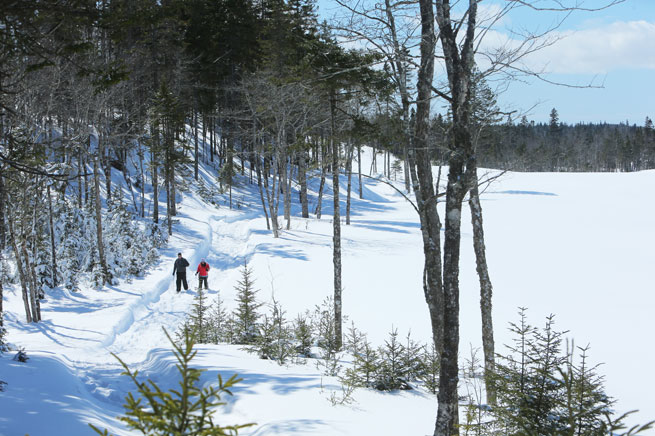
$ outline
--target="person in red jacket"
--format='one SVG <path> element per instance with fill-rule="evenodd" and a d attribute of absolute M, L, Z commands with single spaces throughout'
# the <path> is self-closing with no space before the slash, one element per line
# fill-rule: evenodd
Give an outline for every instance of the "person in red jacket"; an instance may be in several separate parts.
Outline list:
<path fill-rule="evenodd" d="M 197 268 L 196 275 L 198 275 L 199 279 L 199 284 L 198 288 L 201 289 L 204 281 L 205 289 L 206 291 L 208 289 L 208 285 L 207 281 L 208 277 L 208 272 L 210 268 L 209 264 L 204 260 L 203 258 Z"/>

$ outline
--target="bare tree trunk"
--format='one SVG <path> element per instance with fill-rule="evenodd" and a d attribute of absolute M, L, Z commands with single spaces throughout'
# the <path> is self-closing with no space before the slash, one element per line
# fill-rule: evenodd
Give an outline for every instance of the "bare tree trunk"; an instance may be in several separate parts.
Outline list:
<path fill-rule="evenodd" d="M 408 151 L 408 147 L 407 146 L 403 148 L 404 175 L 405 183 L 405 189 L 408 194 L 410 191 L 410 183 L 409 166 Z"/>
<path fill-rule="evenodd" d="M 158 158 L 159 158 L 157 150 L 159 149 L 159 134 L 157 126 L 153 126 L 151 132 L 155 142 L 153 149 L 151 149 L 152 182 L 153 190 L 153 222 L 158 225 L 159 221 L 159 193 L 158 170 L 158 164 L 159 166 Z"/>
<path fill-rule="evenodd" d="M 358 171 L 359 191 L 359 198 L 363 200 L 363 189 L 362 182 L 361 161 L 361 145 L 358 144 L 357 148 L 358 156 Z"/>
<path fill-rule="evenodd" d="M 306 153 L 304 150 L 300 150 L 298 157 L 298 175 L 300 186 L 300 192 L 301 214 L 303 218 L 309 218 L 308 203 L 307 185 L 306 166 Z"/>
<path fill-rule="evenodd" d="M 38 283 L 33 265 L 30 261 L 29 253 L 28 252 L 25 239 L 23 238 L 21 242 L 21 250 L 24 258 L 25 266 L 25 274 L 27 277 L 29 285 L 30 306 L 32 311 L 32 320 L 35 322 L 41 321 L 40 306 Z"/>
<path fill-rule="evenodd" d="M 423 286 L 426 302 L 428 306 L 435 349 L 441 355 L 443 348 L 444 321 L 442 272 L 441 255 L 441 223 L 436 207 L 437 201 L 433 186 L 432 167 L 428 149 L 431 88 L 434 66 L 433 53 L 436 42 L 434 31 L 432 4 L 430 0 L 420 0 L 422 27 L 422 35 L 420 48 L 421 54 L 421 65 L 419 70 L 417 83 L 418 97 L 414 140 L 408 158 L 410 162 L 410 174 L 413 184 L 421 226 L 425 262 Z"/>
<path fill-rule="evenodd" d="M 27 280 L 24 269 L 23 264 L 16 240 L 16 235 L 13 226 L 11 216 L 8 219 L 8 228 L 10 233 L 11 241 L 21 284 L 22 294 L 26 316 L 26 322 L 31 323 L 33 319 L 29 301 L 27 285 Z"/>
<path fill-rule="evenodd" d="M 141 218 L 145 218 L 145 189 L 146 179 L 143 162 L 144 160 L 144 155 L 140 141 L 139 143 L 138 148 L 138 153 L 140 169 L 141 192 L 140 213 Z"/>
<path fill-rule="evenodd" d="M 51 254 L 52 276 L 52 282 L 54 288 L 58 285 L 57 280 L 57 270 L 56 251 L 54 230 L 53 215 L 52 202 L 50 190 L 50 186 L 48 186 L 47 189 L 48 204 L 49 216 L 49 225 L 51 245 Z"/>
<path fill-rule="evenodd" d="M 4 178 L 1 172 L 2 171 L 0 168 L 0 251 L 4 250 L 6 246 L 6 235 L 5 212 L 5 201 L 6 195 L 5 191 Z M 0 313 L 1 311 L 1 305 L 0 307 Z"/>
<path fill-rule="evenodd" d="M 266 196 L 269 207 L 269 209 L 274 239 L 279 237 L 278 213 L 279 187 L 277 184 L 279 181 L 279 168 L 277 156 L 279 152 L 275 151 L 276 157 L 271 164 L 273 170 L 270 183 L 265 184 Z M 268 168 L 265 167 L 265 172 L 268 173 Z"/>
<path fill-rule="evenodd" d="M 458 358 L 459 336 L 459 268 L 461 213 L 462 201 L 466 191 L 463 182 L 463 163 L 460 158 L 451 158 L 446 195 L 446 207 L 443 278 L 444 290 L 444 343 L 441 359 L 440 384 L 438 397 L 439 405 L 435 436 L 447 436 L 458 434 Z"/>
<path fill-rule="evenodd" d="M 106 189 L 106 198 L 111 200 L 111 167 L 109 155 L 110 149 L 105 142 L 106 142 L 105 135 L 101 134 L 101 138 L 99 138 L 99 142 L 102 146 L 101 151 L 101 157 L 100 164 L 104 172 Z"/>
<path fill-rule="evenodd" d="M 496 405 L 496 394 L 491 375 L 493 373 L 495 365 L 495 354 L 494 337 L 492 313 L 492 298 L 493 290 L 488 270 L 486 259 L 486 252 L 484 238 L 482 211 L 479 195 L 477 171 L 473 171 L 476 175 L 475 180 L 471 183 L 469 195 L 469 203 L 473 232 L 474 249 L 476 257 L 476 267 L 480 283 L 480 299 L 482 330 L 482 338 L 485 368 L 485 384 L 487 400 L 488 405 Z"/>
<path fill-rule="evenodd" d="M 257 178 L 257 182 L 260 195 L 260 198 L 265 216 L 266 220 L 267 229 L 270 230 L 271 228 L 269 221 L 269 217 L 263 191 L 261 172 L 261 167 L 260 169 L 261 162 L 258 153 L 255 157 L 256 163 L 255 163 Z"/>
<path fill-rule="evenodd" d="M 322 214 L 322 201 L 324 189 L 326 173 L 326 168 L 327 166 L 326 161 L 327 159 L 326 154 L 325 145 L 322 140 L 321 147 L 321 176 L 319 185 L 319 189 L 317 203 L 316 211 L 315 212 L 317 219 L 320 219 Z"/>
<path fill-rule="evenodd" d="M 197 182 L 199 174 L 199 156 L 198 133 L 198 112 L 193 110 L 192 114 L 192 118 L 194 121 L 194 128 L 193 126 L 194 134 L 194 177 Z"/>
<path fill-rule="evenodd" d="M 207 115 L 203 113 L 202 121 L 203 125 L 202 126 L 202 132 L 203 158 L 203 162 L 206 163 L 207 161 L 206 157 L 207 151 L 206 152 L 207 140 Z"/>
<path fill-rule="evenodd" d="M 281 185 L 284 191 L 284 217 L 286 221 L 286 229 L 289 230 L 290 228 L 291 214 L 291 187 L 293 167 L 292 161 L 292 157 L 284 153 L 283 158 L 281 161 L 282 166 L 281 171 L 283 175 L 283 179 Z"/>
<path fill-rule="evenodd" d="M 170 188 L 170 198 L 171 216 L 177 216 L 176 197 L 175 172 L 175 165 L 173 161 L 170 166 L 170 182 L 169 180 Z"/>
<path fill-rule="evenodd" d="M 232 186 L 233 180 L 234 154 L 234 150 L 233 146 L 234 142 L 232 135 L 231 129 L 226 129 L 227 133 L 225 136 L 224 146 L 225 144 L 225 162 L 223 170 L 226 172 L 226 179 L 228 184 L 229 190 L 229 201 L 230 209 L 232 209 Z"/>
<path fill-rule="evenodd" d="M 172 235 L 172 222 L 171 189 L 171 179 L 170 175 L 171 169 L 170 170 L 171 162 L 170 153 L 167 146 L 166 150 L 164 166 L 165 170 L 164 179 L 165 184 L 166 200 L 166 213 L 168 236 Z M 167 138 L 164 138 L 164 141 L 167 141 Z"/>
<path fill-rule="evenodd" d="M 97 235 L 97 245 L 100 263 L 103 275 L 103 280 L 102 285 L 110 281 L 110 280 L 104 249 L 102 225 L 102 208 L 99 177 L 98 164 L 98 157 L 96 156 L 94 160 L 94 176 L 95 198 L 96 229 Z"/>
<path fill-rule="evenodd" d="M 214 120 L 213 116 L 209 116 L 210 126 L 209 130 L 210 134 L 210 162 L 214 163 L 214 148 L 216 139 L 215 138 L 215 127 Z"/>
<path fill-rule="evenodd" d="M 391 155 L 390 151 L 386 150 L 385 153 L 386 157 L 385 161 L 386 169 L 385 167 L 385 172 L 387 179 L 391 180 Z"/>
<path fill-rule="evenodd" d="M 444 349 L 441 361 L 439 396 L 439 407 L 434 436 L 450 436 L 458 434 L 458 363 L 459 331 L 459 263 L 461 232 L 461 212 L 463 200 L 474 178 L 475 156 L 470 128 L 471 77 L 474 69 L 474 47 L 478 0 L 469 0 L 469 4 L 465 35 L 462 42 L 458 35 L 459 27 L 451 18 L 451 7 L 448 0 L 436 0 L 436 16 L 448 79 L 450 92 L 450 105 L 452 117 L 452 133 L 450 139 L 449 171 L 446 193 L 446 221 L 444 251 Z"/>
<path fill-rule="evenodd" d="M 82 208 L 83 190 L 83 177 L 86 178 L 84 169 L 82 153 L 81 148 L 78 153 L 78 207 Z"/>
<path fill-rule="evenodd" d="M 346 162 L 347 167 L 346 169 L 348 177 L 347 182 L 347 191 L 346 212 L 346 225 L 350 225 L 350 220 L 351 198 L 352 174 L 352 167 L 353 149 L 352 145 L 348 145 L 347 158 Z"/>
<path fill-rule="evenodd" d="M 335 344 L 336 350 L 340 350 L 342 346 L 342 285 L 341 242 L 340 210 L 339 197 L 339 143 L 335 137 L 336 131 L 335 122 L 336 98 L 333 94 L 331 97 L 331 136 L 330 140 L 332 145 L 333 200 L 334 207 L 333 222 L 333 255 L 334 277 L 334 299 L 335 321 Z"/>

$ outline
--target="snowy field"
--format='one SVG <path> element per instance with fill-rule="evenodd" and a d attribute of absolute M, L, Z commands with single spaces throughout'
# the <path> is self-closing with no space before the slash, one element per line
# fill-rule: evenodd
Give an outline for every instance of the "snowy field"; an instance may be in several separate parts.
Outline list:
<path fill-rule="evenodd" d="M 184 193 L 174 234 L 157 265 L 140 278 L 114 286 L 72 293 L 58 288 L 42 304 L 43 323 L 26 325 L 18 287 L 4 290 L 9 343 L 24 347 L 30 358 L 27 363 L 12 362 L 12 352 L 0 356 L 0 379 L 9 383 L 0 395 L 0 436 L 91 435 L 90 422 L 120 436 L 129 434 L 118 420 L 126 392 L 133 388 L 110 353 L 116 353 L 132 367 L 164 386 L 175 372 L 173 357 L 161 327 L 175 332 L 193 301 L 193 291 L 176 294 L 172 273 L 175 254 L 181 250 L 194 269 L 202 257 L 210 263 L 210 301 L 219 293 L 229 309 L 233 308 L 240 265 L 247 259 L 253 269 L 260 298 L 268 302 L 274 294 L 290 318 L 321 303 L 332 291 L 332 254 L 331 191 L 327 185 L 323 219 L 300 219 L 299 206 L 295 203 L 291 229 L 275 240 L 266 228 L 255 186 L 242 181 L 233 194 L 241 209 L 207 207 L 197 196 Z M 494 319 L 497 344 L 509 343 L 508 322 L 517 321 L 517 307 L 527 307 L 530 324 L 542 326 L 548 314 L 556 313 L 556 327 L 574 336 L 576 345 L 591 344 L 590 356 L 606 377 L 606 391 L 618 400 L 618 410 L 641 409 L 633 421 L 655 420 L 655 382 L 650 373 L 655 364 L 652 335 L 655 331 L 653 269 L 655 238 L 655 205 L 650 199 L 655 188 L 655 171 L 621 174 L 508 173 L 486 189 L 482 197 L 489 268 L 494 287 Z M 221 424 L 257 422 L 245 435 L 432 435 L 437 403 L 434 396 L 418 391 L 387 393 L 361 389 L 354 391 L 355 404 L 331 406 L 328 393 L 338 385 L 335 379 L 321 375 L 315 364 L 282 366 L 261 360 L 235 346 L 202 345 L 194 365 L 207 369 L 202 382 L 213 383 L 218 372 L 226 378 L 235 372 L 244 378 L 217 417 Z M 421 284 L 423 256 L 418 218 L 410 205 L 388 185 L 364 178 L 364 199 L 359 201 L 354 177 L 352 225 L 342 227 L 344 314 L 377 345 L 382 343 L 393 326 L 403 337 L 410 328 L 414 339 L 428 342 L 430 327 Z M 461 265 L 461 360 L 469 356 L 470 347 L 480 347 L 479 294 L 468 212 L 465 208 Z M 312 180 L 310 211 L 315 204 L 318 180 Z"/>

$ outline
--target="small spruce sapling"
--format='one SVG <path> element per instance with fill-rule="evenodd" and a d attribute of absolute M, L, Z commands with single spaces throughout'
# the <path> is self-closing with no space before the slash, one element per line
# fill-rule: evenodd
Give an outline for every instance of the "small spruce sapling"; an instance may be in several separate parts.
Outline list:
<path fill-rule="evenodd" d="M 223 301 L 218 294 L 214 302 L 209 309 L 208 320 L 207 338 L 209 343 L 217 344 L 224 341 L 230 343 L 227 339 L 227 334 L 229 318 L 223 305 Z"/>
<path fill-rule="evenodd" d="M 366 339 L 366 335 L 361 332 L 355 327 L 354 322 L 351 321 L 351 323 L 345 335 L 345 350 L 349 352 L 354 355 L 360 352 L 363 345 L 363 341 Z"/>
<path fill-rule="evenodd" d="M 406 390 L 412 389 L 408 382 L 407 376 L 408 370 L 403 361 L 403 355 L 405 352 L 405 348 L 398 338 L 398 330 L 393 328 L 389 334 L 389 338 L 385 341 L 385 345 L 379 348 L 379 353 L 381 357 L 381 362 L 375 386 L 376 389 L 385 391 L 401 389 Z"/>
<path fill-rule="evenodd" d="M 206 302 L 206 296 L 202 289 L 199 289 L 194 298 L 194 301 L 191 312 L 189 316 L 189 326 L 195 331 L 195 339 L 197 343 L 209 343 L 209 311 Z"/>
<path fill-rule="evenodd" d="M 14 354 L 13 360 L 19 362 L 23 363 L 28 362 L 29 358 L 23 347 L 20 347 L 15 355 Z"/>
<path fill-rule="evenodd" d="M 401 361 L 403 366 L 407 371 L 405 376 L 408 381 L 417 379 L 419 374 L 421 371 L 421 357 L 425 347 L 414 341 L 411 337 L 411 331 L 408 331 L 405 342 L 403 352 L 401 355 Z"/>
<path fill-rule="evenodd" d="M 295 350 L 298 356 L 305 358 L 311 358 L 312 354 L 311 349 L 314 343 L 313 327 L 310 318 L 305 314 L 299 314 L 294 321 L 293 328 L 296 345 Z"/>
<path fill-rule="evenodd" d="M 530 326 L 526 321 L 525 308 L 520 308 L 520 323 L 510 325 L 515 338 L 507 356 L 498 355 L 493 378 L 498 394 L 498 403 L 490 410 L 496 426 L 503 430 L 503 434 L 532 434 L 560 436 L 583 436 L 634 435 L 652 427 L 654 422 L 633 426 L 622 434 L 618 431 L 626 429 L 624 421 L 631 412 L 614 418 L 612 408 L 614 400 L 605 395 L 602 377 L 596 374 L 597 366 L 589 366 L 587 354 L 588 347 L 578 349 L 580 353 L 577 364 L 574 360 L 575 346 L 567 344 L 565 353 L 561 349 L 562 335 L 566 332 L 556 332 L 553 327 L 553 315 L 548 317 L 544 328 L 540 330 Z"/>
<path fill-rule="evenodd" d="M 235 312 L 235 326 L 236 344 L 253 345 L 258 334 L 258 322 L 260 316 L 259 310 L 262 304 L 256 300 L 258 291 L 254 286 L 254 281 L 252 277 L 252 271 L 248 266 L 247 261 L 244 261 L 241 280 L 239 280 L 235 289 L 237 293 L 236 299 L 237 305 Z"/>
<path fill-rule="evenodd" d="M 371 344 L 365 336 L 360 339 L 359 351 L 354 355 L 353 367 L 348 369 L 346 373 L 354 385 L 360 387 L 374 387 L 378 372 L 381 364 L 378 352 Z"/>
<path fill-rule="evenodd" d="M 139 381 L 138 371 L 133 371 L 116 355 L 111 353 L 120 363 L 124 369 L 123 374 L 131 379 L 137 391 L 136 395 L 131 392 L 127 394 L 124 405 L 125 415 L 118 418 L 131 429 L 136 430 L 145 435 L 185 435 L 228 436 L 237 435 L 239 430 L 255 424 L 248 424 L 221 426 L 213 421 L 214 408 L 227 404 L 220 399 L 223 394 L 232 395 L 231 388 L 240 381 L 236 374 L 225 381 L 218 374 L 218 387 L 211 386 L 202 388 L 199 384 L 203 370 L 193 368 L 189 365 L 197 353 L 193 348 L 195 343 L 193 331 L 186 328 L 183 344 L 176 344 L 164 330 L 174 349 L 174 354 L 178 362 L 176 366 L 179 373 L 179 388 L 163 391 L 153 380 Z M 107 430 L 102 431 L 90 423 L 91 428 L 101 435 L 110 436 Z"/>
<path fill-rule="evenodd" d="M 317 339 L 317 344 L 324 355 L 335 353 L 337 349 L 336 345 L 335 322 L 333 312 L 334 302 L 332 296 L 327 296 L 320 305 L 315 306 L 313 317 L 314 318 L 313 322 L 316 327 Z"/>
<path fill-rule="evenodd" d="M 418 378 L 429 392 L 436 395 L 439 386 L 440 364 L 440 357 L 438 352 L 437 354 L 436 346 L 432 340 L 429 347 L 425 348 L 421 358 L 421 367 Z"/>
<path fill-rule="evenodd" d="M 470 354 L 470 358 L 466 359 L 466 364 L 462 369 L 461 380 L 463 385 L 466 390 L 466 403 L 464 406 L 464 418 L 460 425 L 460 428 L 464 436 L 472 435 L 479 436 L 493 434 L 493 421 L 489 417 L 489 407 L 482 402 L 485 400 L 484 393 L 484 381 L 483 376 L 484 372 L 480 360 L 477 356 L 477 350 L 471 347 Z"/>
<path fill-rule="evenodd" d="M 263 314 L 262 320 L 259 324 L 259 332 L 254 340 L 254 344 L 250 349 L 259 354 L 260 358 L 274 360 L 283 365 L 295 352 L 293 341 L 293 333 L 285 318 L 285 313 L 280 304 L 274 298 L 270 308 L 270 314 Z"/>
<path fill-rule="evenodd" d="M 322 367 L 324 374 L 330 376 L 337 376 L 341 373 L 342 366 L 339 360 L 339 355 L 337 347 L 335 321 L 333 313 L 333 309 L 334 305 L 332 296 L 328 296 L 320 306 L 316 305 L 314 313 L 314 325 L 316 326 L 317 338 L 317 342 L 320 352 L 319 360 L 316 363 L 318 368 Z"/>

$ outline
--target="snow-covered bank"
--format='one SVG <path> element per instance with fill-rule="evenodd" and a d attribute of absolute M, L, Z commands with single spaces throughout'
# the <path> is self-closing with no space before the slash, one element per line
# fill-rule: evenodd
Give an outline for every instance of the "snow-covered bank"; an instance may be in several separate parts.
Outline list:
<path fill-rule="evenodd" d="M 114 352 L 145 376 L 165 385 L 173 371 L 172 356 L 162 329 L 175 330 L 194 299 L 191 291 L 176 295 L 172 273 L 174 255 L 180 250 L 194 267 L 204 257 L 214 267 L 210 273 L 210 299 L 219 292 L 228 309 L 233 309 L 240 264 L 247 258 L 253 270 L 261 298 L 268 301 L 273 293 L 291 317 L 315 306 L 332 293 L 331 196 L 324 199 L 324 218 L 300 219 L 296 204 L 290 229 L 274 240 L 260 211 L 255 185 L 242 184 L 233 190 L 243 208 L 232 210 L 207 206 L 194 193 L 185 194 L 179 209 L 179 221 L 158 265 L 150 269 L 145 277 L 100 290 L 84 289 L 78 293 L 55 290 L 42 305 L 44 323 L 25 326 L 19 289 L 5 290 L 9 342 L 25 347 L 31 360 L 24 364 L 12 362 L 10 353 L 0 357 L 0 378 L 10 383 L 0 395 L 0 435 L 92 435 L 88 422 L 107 427 L 116 434 L 128 434 L 115 419 L 130 385 L 109 353 Z M 508 342 L 507 323 L 516 320 L 517 306 L 528 307 L 531 324 L 542 325 L 547 314 L 555 313 L 558 328 L 570 330 L 579 345 L 591 344 L 591 360 L 602 363 L 608 393 L 619 399 L 619 410 L 642 409 L 635 421 L 655 418 L 655 406 L 650 398 L 655 386 L 647 371 L 655 365 L 655 351 L 644 338 L 655 331 L 652 263 L 654 205 L 646 200 L 655 186 L 655 171 L 625 174 L 506 174 L 482 195 L 490 274 L 494 285 L 494 316 L 497 344 Z M 332 406 L 326 397 L 337 381 L 323 375 L 313 365 L 281 367 L 231 346 L 202 346 L 195 364 L 208 369 L 202 381 L 213 382 L 217 371 L 226 377 L 236 372 L 245 378 L 218 417 L 223 424 L 254 422 L 258 425 L 243 434 L 351 435 L 372 434 L 431 434 L 436 412 L 436 398 L 418 391 L 388 394 L 358 389 L 352 406 Z M 366 178 L 363 200 L 358 200 L 354 189 L 352 225 L 342 227 L 344 313 L 378 345 L 394 326 L 422 341 L 429 340 L 429 323 L 421 285 L 423 256 L 418 218 L 402 197 L 387 185 Z M 468 217 L 464 216 L 461 269 L 461 358 L 467 357 L 469 345 L 479 346 L 479 292 Z"/>

